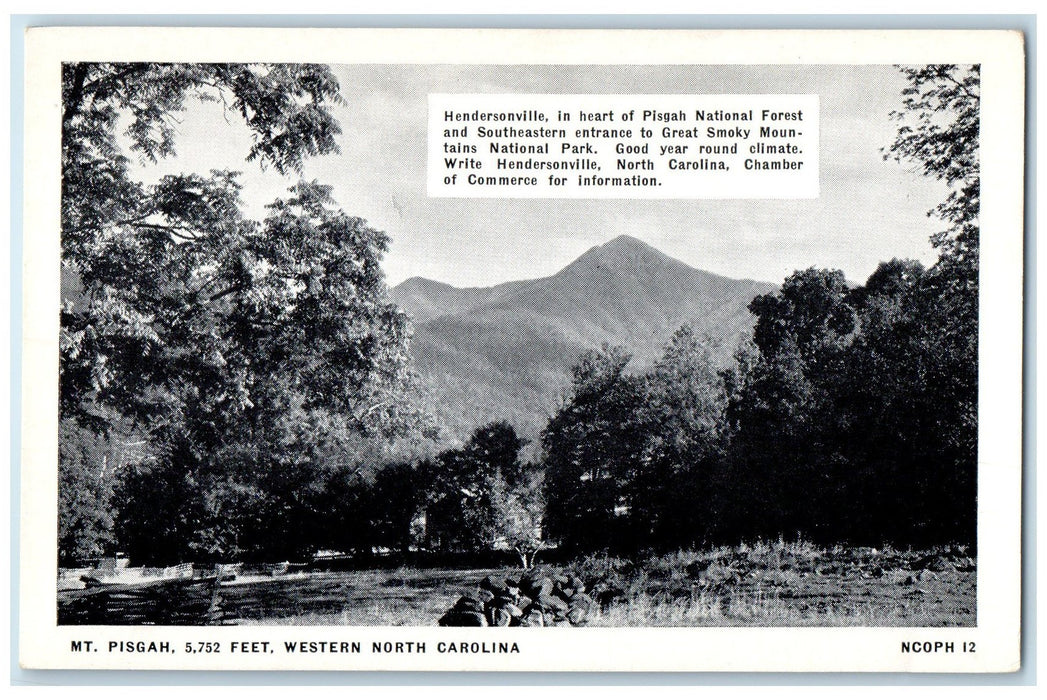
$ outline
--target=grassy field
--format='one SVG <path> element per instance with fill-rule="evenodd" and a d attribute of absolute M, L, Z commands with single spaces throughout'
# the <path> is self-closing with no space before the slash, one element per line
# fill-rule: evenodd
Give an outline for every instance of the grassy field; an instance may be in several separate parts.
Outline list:
<path fill-rule="evenodd" d="M 473 590 L 483 577 L 501 571 L 492 569 L 401 569 L 373 570 L 353 572 L 305 574 L 223 586 L 222 593 L 226 607 L 240 624 L 402 626 L 434 626 L 441 615 L 466 591 Z"/>
<path fill-rule="evenodd" d="M 610 557 L 591 557 L 566 567 L 548 567 L 550 572 L 574 571 L 592 587 L 602 583 L 605 604 L 588 617 L 589 626 L 974 626 L 976 622 L 976 562 L 962 547 L 924 551 L 860 548 L 819 548 L 809 544 L 776 542 L 680 553 L 634 561 Z M 309 574 L 240 583 L 222 587 L 226 605 L 238 624 L 400 626 L 431 626 L 462 594 L 476 590 L 477 583 L 489 574 L 512 577 L 521 571 L 508 569 L 399 569 L 341 573 Z"/>

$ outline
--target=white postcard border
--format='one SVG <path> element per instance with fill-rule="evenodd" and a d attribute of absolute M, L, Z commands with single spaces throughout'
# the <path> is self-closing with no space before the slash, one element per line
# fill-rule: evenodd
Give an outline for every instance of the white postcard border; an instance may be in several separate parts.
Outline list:
<path fill-rule="evenodd" d="M 963 672 L 1016 670 L 1020 646 L 1023 149 L 1024 107 L 1021 35 L 1011 32 L 947 31 L 771 31 L 551 30 L 80 28 L 33 29 L 27 33 L 25 147 L 24 203 L 20 623 L 20 663 L 31 668 L 217 669 L 641 671 L 906 671 Z M 138 61 L 275 61 L 335 63 L 664 64 L 843 64 L 978 63 L 982 65 L 982 234 L 980 339 L 978 627 L 957 629 L 753 628 L 447 630 L 438 628 L 112 628 L 58 627 L 55 620 L 57 461 L 57 375 L 60 160 L 60 62 L 73 60 Z M 246 640 L 339 639 L 361 641 L 365 648 L 382 641 L 426 641 L 431 650 L 422 655 L 289 656 L 149 657 L 71 654 L 71 639 L 131 640 Z M 433 654 L 439 641 L 498 641 L 519 641 L 519 656 Z M 977 655 L 901 655 L 900 640 L 976 641 Z"/>

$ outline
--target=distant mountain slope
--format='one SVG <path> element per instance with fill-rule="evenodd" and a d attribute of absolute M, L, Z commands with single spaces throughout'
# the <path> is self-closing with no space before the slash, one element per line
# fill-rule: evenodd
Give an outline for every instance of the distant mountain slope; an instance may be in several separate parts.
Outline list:
<path fill-rule="evenodd" d="M 477 425 L 504 418 L 530 437 L 537 435 L 568 389 L 570 369 L 581 353 L 602 344 L 623 345 L 634 353 L 633 365 L 639 369 L 653 362 L 675 330 L 687 322 L 716 340 L 715 358 L 725 366 L 739 342 L 751 332 L 753 320 L 746 307 L 754 296 L 776 290 L 775 284 L 725 278 L 687 266 L 634 238 L 625 235 L 590 250 L 553 276 L 530 281 L 508 283 L 490 288 L 461 289 L 415 277 L 392 289 L 392 298 L 414 319 L 415 333 L 412 353 L 428 394 L 429 409 L 437 415 L 451 437 L 462 439 Z"/>
<path fill-rule="evenodd" d="M 484 303 L 499 299 L 522 285 L 530 284 L 530 281 L 504 283 L 493 287 L 479 288 L 457 288 L 447 284 L 418 277 L 412 277 L 391 289 L 391 298 L 397 305 L 411 316 L 415 324 L 421 323 L 436 317 L 470 310 Z"/>

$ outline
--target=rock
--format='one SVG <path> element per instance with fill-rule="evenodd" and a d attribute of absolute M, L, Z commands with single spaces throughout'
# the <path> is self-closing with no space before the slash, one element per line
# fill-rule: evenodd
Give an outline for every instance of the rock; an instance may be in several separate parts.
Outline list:
<path fill-rule="evenodd" d="M 588 614 L 588 608 L 580 607 L 573 607 L 568 611 L 567 618 L 571 625 L 577 626 L 581 626 L 585 624 Z"/>
<path fill-rule="evenodd" d="M 544 627 L 544 616 L 542 610 L 535 608 L 533 608 L 527 611 L 522 619 L 522 626 L 539 627 Z"/>
<path fill-rule="evenodd" d="M 510 625 L 513 618 L 509 611 L 504 608 L 491 608 L 489 614 L 490 626 L 497 627 L 506 627 Z"/>
<path fill-rule="evenodd" d="M 543 610 L 550 611 L 564 611 L 568 609 L 568 603 L 558 597 L 551 595 L 542 595 L 537 598 L 537 603 Z"/>
<path fill-rule="evenodd" d="M 439 622 L 440 626 L 451 627 L 483 627 L 487 626 L 487 622 L 483 613 L 458 611 L 451 611 L 443 616 Z"/>
<path fill-rule="evenodd" d="M 520 580 L 520 588 L 523 593 L 533 599 L 537 598 L 543 594 L 549 595 L 553 589 L 553 582 L 543 574 L 539 572 L 530 572 Z"/>
<path fill-rule="evenodd" d="M 540 571 L 532 571 L 524 574 L 518 581 L 488 575 L 479 583 L 476 594 L 463 595 L 438 621 L 441 626 L 549 626 L 584 625 L 598 601 L 607 605 L 625 597 L 621 589 L 609 587 L 601 582 L 593 588 L 593 597 L 585 593 L 585 585 L 577 575 L 548 575 Z"/>
<path fill-rule="evenodd" d="M 453 611 L 460 612 L 474 612 L 483 614 L 483 604 L 478 600 L 470 596 L 463 596 L 457 600 L 452 609 Z"/>
<path fill-rule="evenodd" d="M 504 579 L 496 578 L 492 576 L 487 576 L 481 582 L 479 586 L 482 589 L 492 592 L 495 596 L 502 595 L 506 595 L 508 592 L 508 588 Z"/>

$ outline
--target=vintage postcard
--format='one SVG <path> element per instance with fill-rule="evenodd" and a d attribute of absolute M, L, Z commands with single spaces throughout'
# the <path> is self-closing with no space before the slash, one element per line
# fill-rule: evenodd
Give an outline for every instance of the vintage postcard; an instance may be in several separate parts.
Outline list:
<path fill-rule="evenodd" d="M 27 669 L 101 669 L 1014 672 L 1020 663 L 1024 46 L 1021 33 L 992 31 L 317 30 L 69 27 L 30 29 L 26 37 L 24 258 L 19 660 Z"/>

